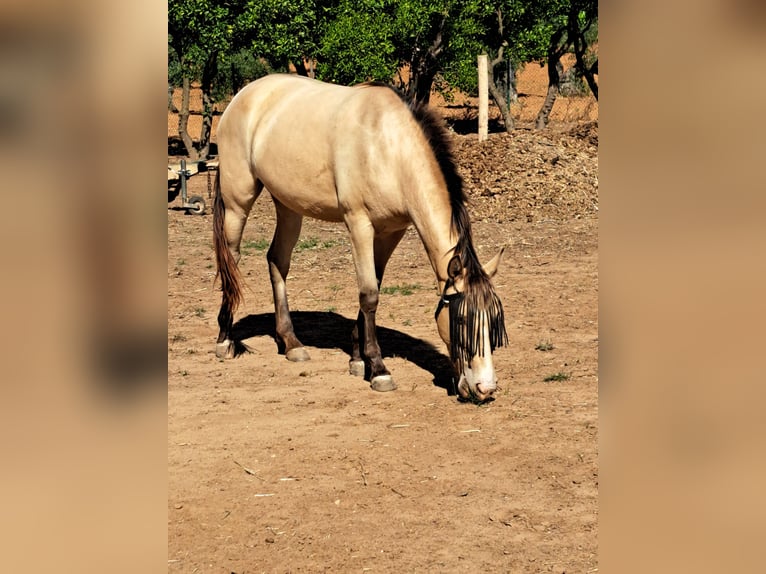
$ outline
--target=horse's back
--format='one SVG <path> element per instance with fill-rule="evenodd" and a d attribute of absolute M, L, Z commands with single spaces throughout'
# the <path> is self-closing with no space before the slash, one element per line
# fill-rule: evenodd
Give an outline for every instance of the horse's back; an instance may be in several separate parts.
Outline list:
<path fill-rule="evenodd" d="M 411 160 L 407 146 L 417 139 L 417 127 L 406 105 L 394 91 L 386 87 L 367 85 L 352 87 L 340 86 L 298 76 L 274 74 L 255 81 L 241 90 L 227 107 L 219 125 L 219 150 L 222 164 L 228 161 L 246 162 L 250 170 L 265 186 L 274 197 L 295 211 L 318 218 L 339 221 L 348 210 L 370 207 L 383 215 L 403 220 L 406 209 L 400 192 L 402 174 L 401 167 Z"/>

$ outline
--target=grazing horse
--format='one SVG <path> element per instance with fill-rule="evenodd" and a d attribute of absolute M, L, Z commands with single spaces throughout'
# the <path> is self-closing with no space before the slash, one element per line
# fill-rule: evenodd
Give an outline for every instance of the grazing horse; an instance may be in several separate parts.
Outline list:
<path fill-rule="evenodd" d="M 216 181 L 213 226 L 218 275 L 223 283 L 216 356 L 223 358 L 235 356 L 235 343 L 231 337 L 233 314 L 242 298 L 238 265 L 242 233 L 252 205 L 265 188 L 271 196 L 276 209 L 276 229 L 267 256 L 274 301 L 277 336 L 289 361 L 309 360 L 308 353 L 294 333 L 288 305 L 286 283 L 293 249 L 299 237 L 303 216 L 345 224 L 349 232 L 358 285 L 360 310 L 352 335 L 351 374 L 364 376 L 367 366 L 371 388 L 382 392 L 397 388 L 381 357 L 375 319 L 380 285 L 387 262 L 410 225 L 414 225 L 424 245 L 441 293 L 435 315 L 438 331 L 447 345 L 458 378 L 457 392 L 465 399 L 486 401 L 498 387 L 491 352 L 507 342 L 502 305 L 490 281 L 498 267 L 503 249 L 483 269 L 473 246 L 465 193 L 449 147 L 449 136 L 442 121 L 424 106 L 406 103 L 393 88 L 371 82 L 348 88 L 298 76 L 273 74 L 249 84 L 235 96 L 220 119 L 217 134 L 220 165 Z"/>

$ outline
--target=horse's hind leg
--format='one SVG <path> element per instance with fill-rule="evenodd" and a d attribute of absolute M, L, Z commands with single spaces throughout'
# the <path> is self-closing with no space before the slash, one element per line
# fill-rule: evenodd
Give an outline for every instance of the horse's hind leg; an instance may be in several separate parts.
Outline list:
<path fill-rule="evenodd" d="M 382 281 L 385 268 L 393 252 L 400 242 L 406 231 L 405 229 L 385 235 L 379 235 L 374 238 L 373 246 L 375 271 L 377 286 L 379 291 Z M 364 317 L 360 307 L 357 321 L 352 331 L 352 349 L 351 358 L 349 362 L 349 370 L 350 374 L 358 376 L 364 376 L 365 372 L 365 364 L 360 349 L 359 325 L 364 325 Z"/>
<path fill-rule="evenodd" d="M 249 174 L 239 178 L 233 178 L 226 172 L 219 171 L 216 181 L 216 192 L 213 217 L 214 223 L 214 241 L 218 272 L 222 285 L 222 301 L 218 316 L 219 332 L 216 347 L 216 356 L 220 358 L 233 358 L 238 352 L 236 344 L 232 339 L 233 315 L 242 298 L 241 289 L 241 279 L 238 267 L 240 256 L 240 245 L 248 214 L 255 200 L 264 188 L 260 181 L 253 181 Z"/>
<path fill-rule="evenodd" d="M 289 271 L 292 252 L 299 237 L 302 225 L 302 216 L 290 210 L 274 198 L 277 215 L 277 222 L 274 237 L 267 253 L 267 257 L 275 307 L 276 330 L 279 340 L 284 346 L 286 358 L 291 361 L 302 361 L 309 360 L 310 356 L 296 336 L 290 315 L 286 287 L 286 281 Z"/>

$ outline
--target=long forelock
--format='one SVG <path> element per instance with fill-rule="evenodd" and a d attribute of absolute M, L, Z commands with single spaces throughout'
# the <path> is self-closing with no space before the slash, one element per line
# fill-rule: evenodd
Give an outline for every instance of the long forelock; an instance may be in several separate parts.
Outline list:
<path fill-rule="evenodd" d="M 499 297 L 492 291 L 480 305 L 472 298 L 472 294 L 465 292 L 450 301 L 450 354 L 453 361 L 457 362 L 460 370 L 476 356 L 491 353 L 497 348 L 508 344 L 508 338 L 504 322 L 504 312 Z M 484 333 L 487 328 L 489 332 L 489 349 L 485 349 Z"/>

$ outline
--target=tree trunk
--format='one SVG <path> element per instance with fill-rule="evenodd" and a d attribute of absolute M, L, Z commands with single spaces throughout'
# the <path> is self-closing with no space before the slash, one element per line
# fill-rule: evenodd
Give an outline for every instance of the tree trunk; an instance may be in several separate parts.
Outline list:
<path fill-rule="evenodd" d="M 190 78 L 184 77 L 182 81 L 182 99 L 181 108 L 179 112 L 178 125 L 178 132 L 183 142 L 189 158 L 194 161 L 198 159 L 197 153 L 194 147 L 192 138 L 188 134 L 189 105 L 190 87 Z"/>
<path fill-rule="evenodd" d="M 310 77 L 308 69 L 307 69 L 303 58 L 298 58 L 293 64 L 295 68 L 298 75 L 306 77 Z"/>
<path fill-rule="evenodd" d="M 585 29 L 581 30 L 579 26 L 578 13 L 573 6 L 568 13 L 568 35 L 572 42 L 576 58 L 576 68 L 584 77 L 596 100 L 598 101 L 598 86 L 594 77 L 594 70 L 597 74 L 597 60 L 590 69 L 585 65 L 584 56 L 587 49 L 587 44 L 585 40 L 584 33 L 591 26 L 590 22 L 586 24 Z"/>
<path fill-rule="evenodd" d="M 510 94 L 509 100 L 513 103 L 518 103 L 518 98 L 517 85 L 516 70 L 511 61 L 509 60 L 507 64 L 508 66 L 508 90 Z"/>
<path fill-rule="evenodd" d="M 545 100 L 537 116 L 535 124 L 535 129 L 540 130 L 546 127 L 549 121 L 549 117 L 559 92 L 559 84 L 560 76 L 563 72 L 563 67 L 560 62 L 560 55 L 555 54 L 555 58 L 550 58 L 548 64 L 548 70 L 549 84 Z"/>
<path fill-rule="evenodd" d="M 210 55 L 204 67 L 203 71 L 201 84 L 203 105 L 202 122 L 199 144 L 198 159 L 208 159 L 210 147 L 210 141 L 212 129 L 213 111 L 213 102 L 212 89 L 213 79 L 217 72 L 217 54 Z"/>
<path fill-rule="evenodd" d="M 505 126 L 506 132 L 511 133 L 515 126 L 513 117 L 507 104 L 505 96 L 497 86 L 494 80 L 494 67 L 503 61 L 504 44 L 499 50 L 496 58 L 489 62 L 488 71 L 488 88 L 495 104 L 500 111 Z"/>
<path fill-rule="evenodd" d="M 436 72 L 435 62 L 429 53 L 413 57 L 410 64 L 410 73 L 409 80 L 407 85 L 406 94 L 408 100 L 420 102 L 426 104 L 430 103 L 430 98 L 431 90 Z"/>
<path fill-rule="evenodd" d="M 435 71 L 429 69 L 416 73 L 414 85 L 414 97 L 416 101 L 426 104 L 430 102 L 431 89 L 435 75 Z"/>
<path fill-rule="evenodd" d="M 439 62 L 438 58 L 444 48 L 443 31 L 446 21 L 446 17 L 443 17 L 436 31 L 436 34 L 432 43 L 425 52 L 414 52 L 411 58 L 410 78 L 407 96 L 419 102 L 426 104 L 430 103 L 430 97 L 434 79 L 439 69 Z"/>
<path fill-rule="evenodd" d="M 174 87 L 168 82 L 168 110 L 172 113 L 179 113 L 179 110 L 175 106 L 173 102 Z"/>
<path fill-rule="evenodd" d="M 496 85 L 490 71 L 489 75 L 488 86 L 490 94 L 492 97 L 495 104 L 500 111 L 504 124 L 505 128 L 508 133 L 512 132 L 515 126 L 513 117 L 508 106 L 506 104 L 506 99 L 503 93 Z"/>
<path fill-rule="evenodd" d="M 598 100 L 598 85 L 596 81 L 594 76 L 594 72 L 597 73 L 597 62 L 590 68 L 588 68 L 583 65 L 582 73 L 586 80 L 597 102 Z"/>
<path fill-rule="evenodd" d="M 203 103 L 203 108 L 202 123 L 200 137 L 200 141 L 198 153 L 198 159 L 206 160 L 209 156 L 211 132 L 212 132 L 213 106 L 211 95 L 204 90 L 202 95 Z"/>

